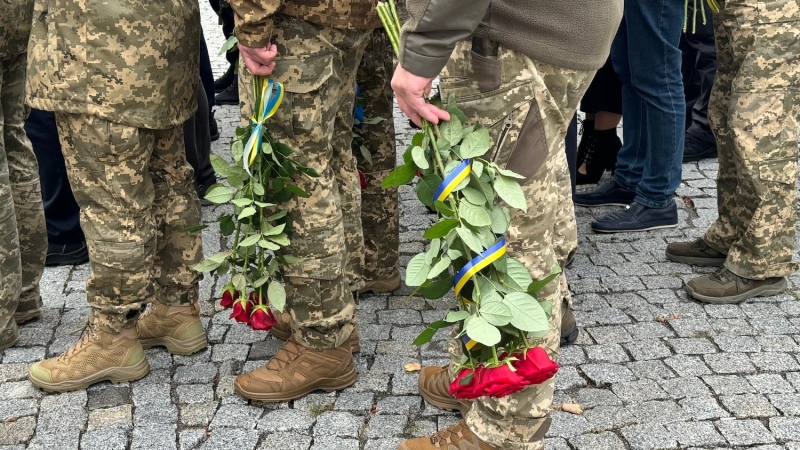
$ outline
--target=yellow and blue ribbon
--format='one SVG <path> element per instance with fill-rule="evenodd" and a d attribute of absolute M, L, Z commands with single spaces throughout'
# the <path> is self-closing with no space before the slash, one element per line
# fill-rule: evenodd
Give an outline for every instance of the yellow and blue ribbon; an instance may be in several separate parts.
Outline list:
<path fill-rule="evenodd" d="M 464 286 L 472 277 L 491 264 L 506 254 L 506 241 L 501 236 L 500 240 L 474 258 L 457 272 L 453 281 L 455 294 L 459 295 Z"/>
<path fill-rule="evenodd" d="M 444 201 L 451 192 L 465 179 L 470 175 L 472 159 L 465 159 L 447 176 L 439 186 L 434 194 L 433 201 Z"/>
<path fill-rule="evenodd" d="M 249 175 L 250 174 L 249 167 L 253 162 L 258 152 L 261 148 L 266 120 L 273 116 L 282 102 L 284 95 L 284 88 L 282 84 L 269 78 L 262 88 L 261 99 L 261 104 L 259 110 L 251 117 L 250 122 L 254 127 L 250 136 L 243 149 L 243 167 Z"/>
<path fill-rule="evenodd" d="M 474 350 L 472 349 L 478 350 L 483 347 L 483 344 L 478 343 L 478 342 L 471 339 L 468 335 L 464 334 L 461 339 L 462 339 L 462 342 L 469 351 Z"/>

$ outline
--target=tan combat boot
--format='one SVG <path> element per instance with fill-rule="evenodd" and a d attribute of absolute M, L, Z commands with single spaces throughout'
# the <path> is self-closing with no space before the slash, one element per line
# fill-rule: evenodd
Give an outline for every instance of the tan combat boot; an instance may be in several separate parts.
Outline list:
<path fill-rule="evenodd" d="M 337 348 L 320 350 L 304 347 L 291 337 L 267 364 L 249 373 L 238 375 L 234 383 L 235 391 L 240 395 L 249 399 L 267 402 L 282 402 L 300 398 L 316 390 L 330 392 L 343 389 L 355 383 L 357 375 L 355 364 L 349 346 L 343 345 Z"/>
<path fill-rule="evenodd" d="M 69 349 L 58 357 L 49 359 L 33 364 L 29 370 L 29 379 L 32 384 L 48 392 L 61 392 L 84 389 L 95 383 L 108 380 L 114 383 L 133 381 L 141 378 L 149 373 L 150 367 L 143 350 L 137 338 L 134 327 L 124 328 L 120 333 L 115 334 L 87 325 L 81 338 Z"/>
<path fill-rule="evenodd" d="M 201 322 L 199 305 L 195 303 L 189 305 L 171 306 L 153 302 L 136 323 L 136 328 L 139 340 L 144 349 L 159 346 L 166 347 L 170 353 L 180 355 L 190 355 L 205 349 L 208 345 L 206 334 Z"/>
<path fill-rule="evenodd" d="M 401 278 L 399 273 L 396 275 L 387 279 L 367 280 L 365 286 L 357 292 L 364 293 L 371 292 L 376 294 L 392 292 L 401 286 Z"/>
<path fill-rule="evenodd" d="M 427 437 L 408 440 L 399 445 L 398 450 L 499 450 L 499 448 L 490 445 L 482 441 L 470 431 L 463 420 L 445 429 Z"/>
<path fill-rule="evenodd" d="M 291 318 L 290 314 L 285 312 L 276 314 L 276 324 L 270 329 L 270 333 L 275 337 L 284 341 L 288 340 L 292 333 Z M 359 353 L 361 349 L 360 344 L 360 338 L 357 325 L 355 325 L 354 329 L 350 336 L 343 345 L 349 344 L 351 349 L 352 353 Z"/>
<path fill-rule="evenodd" d="M 421 396 L 430 404 L 438 408 L 448 410 L 459 410 L 464 417 L 469 411 L 473 402 L 467 400 L 459 400 L 453 397 L 449 392 L 449 386 L 452 380 L 448 371 L 448 366 L 429 366 L 423 368 L 420 372 L 418 382 L 418 390 Z"/>

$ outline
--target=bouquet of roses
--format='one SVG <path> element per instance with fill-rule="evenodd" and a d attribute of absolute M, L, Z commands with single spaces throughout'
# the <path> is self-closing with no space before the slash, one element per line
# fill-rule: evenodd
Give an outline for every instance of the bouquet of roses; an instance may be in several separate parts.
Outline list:
<path fill-rule="evenodd" d="M 257 330 L 269 330 L 276 322 L 272 309 L 283 311 L 287 297 L 280 278 L 279 263 L 290 264 L 298 262 L 297 258 L 276 252 L 290 243 L 291 223 L 286 211 L 277 209 L 276 205 L 295 196 L 309 197 L 307 193 L 291 182 L 297 172 L 312 177 L 319 176 L 314 170 L 303 166 L 290 158 L 292 149 L 274 140 L 264 124 L 277 110 L 283 98 L 283 86 L 271 79 L 253 76 L 254 113 L 247 127 L 238 127 L 231 147 L 232 165 L 217 155 L 210 156 L 215 172 L 227 181 L 228 186 L 218 183 L 208 189 L 205 198 L 215 204 L 232 203 L 234 214 L 222 214 L 217 220 L 222 236 L 234 236 L 232 249 L 206 258 L 193 269 L 202 272 L 215 272 L 220 275 L 231 274 L 230 282 L 222 289 L 220 305 L 233 309 L 230 317 Z"/>
<path fill-rule="evenodd" d="M 507 255 L 504 236 L 511 222 L 509 209 L 497 199 L 514 208 L 527 210 L 526 199 L 517 179 L 522 177 L 481 157 L 493 146 L 488 131 L 466 124 L 466 117 L 456 106 L 454 97 L 450 97 L 442 107 L 450 113 L 451 119 L 439 126 L 425 122 L 404 154 L 404 164 L 389 174 L 383 183 L 384 187 L 405 185 L 419 175 L 416 192 L 420 202 L 438 212 L 438 221 L 423 234 L 431 241 L 428 251 L 414 256 L 407 265 L 406 282 L 428 299 L 438 299 L 454 288 L 460 310 L 449 312 L 444 319 L 431 324 L 413 341 L 416 346 L 428 342 L 439 329 L 455 325 L 465 354 L 449 391 L 458 398 L 500 397 L 514 393 L 531 384 L 539 384 L 555 375 L 558 365 L 550 359 L 545 349 L 537 345 L 550 329 L 548 318 L 553 305 L 542 305 L 535 296 L 561 272 L 557 266 L 546 280 L 534 281 L 523 264 Z M 378 12 L 397 54 L 400 27 L 395 4 L 393 0 L 388 3 L 378 3 Z"/>

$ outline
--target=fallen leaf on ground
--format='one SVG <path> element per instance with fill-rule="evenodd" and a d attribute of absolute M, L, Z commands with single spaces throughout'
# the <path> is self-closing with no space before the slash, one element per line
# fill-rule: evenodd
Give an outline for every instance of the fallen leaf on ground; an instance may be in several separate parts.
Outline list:
<path fill-rule="evenodd" d="M 404 366 L 405 371 L 408 372 L 416 372 L 421 370 L 421 364 L 417 362 L 413 363 L 409 363 Z"/>
<path fill-rule="evenodd" d="M 583 413 L 584 412 L 579 404 L 570 403 L 566 403 L 561 405 L 561 410 L 565 412 L 572 413 L 570 414 L 582 415 Z"/>

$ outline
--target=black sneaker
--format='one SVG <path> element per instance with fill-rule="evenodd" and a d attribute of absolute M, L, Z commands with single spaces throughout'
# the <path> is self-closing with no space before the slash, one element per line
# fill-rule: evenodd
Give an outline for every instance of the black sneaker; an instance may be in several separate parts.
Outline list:
<path fill-rule="evenodd" d="M 604 233 L 629 232 L 647 231 L 651 230 L 676 227 L 678 223 L 677 207 L 673 201 L 671 204 L 663 208 L 650 208 L 638 203 L 634 203 L 619 211 L 614 212 L 592 223 L 592 228 L 595 232 Z"/>
<path fill-rule="evenodd" d="M 216 105 L 238 105 L 239 101 L 238 78 L 235 78 L 233 82 L 225 89 L 223 91 L 216 95 L 215 100 Z"/>
<path fill-rule="evenodd" d="M 707 158 L 717 158 L 718 154 L 717 149 L 716 142 L 710 142 L 697 137 L 690 133 L 686 133 L 683 157 L 683 163 L 698 161 Z"/>
<path fill-rule="evenodd" d="M 209 116 L 209 127 L 210 141 L 213 142 L 219 139 L 220 135 L 218 124 L 216 120 L 212 111 Z"/>
<path fill-rule="evenodd" d="M 581 206 L 604 206 L 608 205 L 619 206 L 626 206 L 632 203 L 635 197 L 635 192 L 631 191 L 620 186 L 613 180 L 609 180 L 604 183 L 599 185 L 594 188 L 576 193 L 573 198 L 574 204 Z"/>
<path fill-rule="evenodd" d="M 47 251 L 45 265 L 50 266 L 79 265 L 89 261 L 88 248 L 85 242 L 81 242 L 76 244 L 61 245 L 49 243 Z"/>
<path fill-rule="evenodd" d="M 226 72 L 219 78 L 214 81 L 214 87 L 215 93 L 219 93 L 223 91 L 232 84 L 233 80 L 237 78 L 234 72 L 234 66 L 230 65 Z"/>

